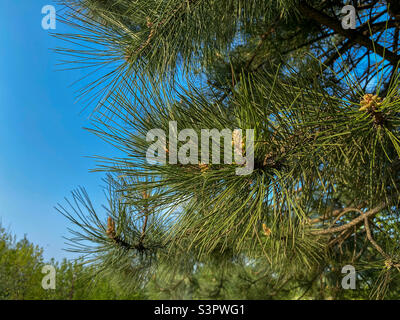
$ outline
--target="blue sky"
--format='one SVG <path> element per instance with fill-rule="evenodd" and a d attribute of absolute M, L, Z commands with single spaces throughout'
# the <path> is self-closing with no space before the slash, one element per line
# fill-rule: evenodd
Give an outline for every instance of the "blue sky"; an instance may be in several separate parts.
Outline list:
<path fill-rule="evenodd" d="M 77 91 L 82 84 L 71 87 L 72 83 L 83 76 L 80 70 L 68 71 L 57 71 L 60 56 L 50 49 L 66 44 L 49 35 L 48 31 L 42 29 L 41 22 L 44 16 L 41 12 L 43 5 L 54 4 L 51 0 L 0 0 L 0 6 L 0 151 L 0 223 L 21 238 L 26 233 L 30 241 L 43 247 L 46 259 L 53 257 L 58 260 L 64 257 L 75 257 L 70 253 L 63 251 L 65 247 L 63 236 L 68 236 L 67 227 L 72 226 L 53 207 L 59 203 L 63 203 L 64 197 L 68 197 L 71 191 L 79 186 L 85 187 L 94 202 L 98 204 L 104 200 L 101 187 L 103 174 L 89 172 L 97 163 L 87 156 L 113 154 L 114 149 L 82 128 L 90 125 L 87 112 L 82 112 L 84 106 L 76 102 Z M 71 31 L 58 22 L 56 32 Z"/>

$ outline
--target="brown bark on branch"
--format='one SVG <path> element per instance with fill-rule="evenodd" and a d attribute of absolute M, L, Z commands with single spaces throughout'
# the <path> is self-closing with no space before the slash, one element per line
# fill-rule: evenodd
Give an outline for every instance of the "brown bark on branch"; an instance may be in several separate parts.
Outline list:
<path fill-rule="evenodd" d="M 339 232 L 345 230 L 354 226 L 358 224 L 363 221 L 364 221 L 365 218 L 368 218 L 378 213 L 382 210 L 386 208 L 389 204 L 385 202 L 368 211 L 354 219 L 350 222 L 344 225 L 327 229 L 321 230 L 317 230 L 312 232 L 313 235 L 324 235 Z M 359 210 L 357 209 L 352 209 L 355 210 Z"/>

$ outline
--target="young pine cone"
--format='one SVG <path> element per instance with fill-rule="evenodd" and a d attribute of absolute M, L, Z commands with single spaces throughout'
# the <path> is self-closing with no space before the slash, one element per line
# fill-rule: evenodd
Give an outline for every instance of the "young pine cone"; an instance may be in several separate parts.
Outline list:
<path fill-rule="evenodd" d="M 271 229 L 267 227 L 265 223 L 263 223 L 262 226 L 264 235 L 268 237 L 271 235 Z"/>
<path fill-rule="evenodd" d="M 107 224 L 108 226 L 106 232 L 109 238 L 111 239 L 115 239 L 116 235 L 115 228 L 115 223 L 111 217 L 108 217 Z"/>
<path fill-rule="evenodd" d="M 360 111 L 376 111 L 382 104 L 382 99 L 376 95 L 369 94 L 365 94 L 362 98 L 360 102 L 361 106 L 359 110 Z"/>
<path fill-rule="evenodd" d="M 202 173 L 208 170 L 209 169 L 209 165 L 207 164 L 201 163 L 200 162 L 198 166 L 199 168 Z"/>

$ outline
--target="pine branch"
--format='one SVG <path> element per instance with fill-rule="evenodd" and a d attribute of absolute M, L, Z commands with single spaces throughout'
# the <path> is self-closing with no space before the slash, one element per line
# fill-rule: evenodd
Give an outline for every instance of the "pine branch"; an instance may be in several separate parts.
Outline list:
<path fill-rule="evenodd" d="M 332 218 L 336 218 L 336 220 L 345 214 L 349 212 L 356 211 L 360 210 L 360 209 L 366 205 L 366 203 L 365 202 L 354 208 L 350 207 L 349 207 L 342 209 L 337 209 L 333 211 L 331 211 L 329 215 L 325 215 L 325 214 L 321 217 L 309 220 L 309 224 L 314 224 L 319 223 Z"/>
<path fill-rule="evenodd" d="M 349 39 L 353 39 L 357 43 L 372 52 L 376 52 L 378 54 L 382 57 L 388 60 L 393 66 L 397 66 L 398 62 L 400 61 L 400 57 L 396 54 L 388 49 L 375 42 L 368 37 L 356 30 L 348 29 L 343 29 L 340 23 L 335 19 L 329 16 L 324 13 L 319 11 L 305 3 L 301 2 L 299 9 L 302 14 L 307 17 L 333 30 L 337 33 Z"/>
<path fill-rule="evenodd" d="M 139 243 L 139 245 L 134 246 L 128 243 L 122 239 L 118 236 L 117 235 L 115 229 L 115 224 L 114 220 L 110 217 L 108 217 L 108 227 L 106 231 L 106 233 L 110 239 L 114 241 L 118 246 L 123 248 L 127 250 L 135 249 L 139 251 L 143 251 L 144 247 Z"/>
<path fill-rule="evenodd" d="M 323 230 L 313 231 L 312 234 L 315 235 L 324 235 L 339 232 L 350 228 L 358 224 L 364 220 L 366 218 L 372 217 L 373 216 L 378 213 L 390 205 L 386 202 L 382 203 L 376 207 L 362 214 L 358 217 L 354 219 L 350 222 L 344 225 L 337 227 L 327 229 Z M 362 212 L 355 208 L 352 210 Z"/>
<path fill-rule="evenodd" d="M 373 238 L 371 232 L 371 231 L 368 220 L 369 218 L 366 216 L 364 216 L 364 224 L 367 236 L 368 239 L 371 243 L 376 249 L 380 254 L 388 260 L 390 259 L 390 256 L 385 253 L 383 249 L 379 246 Z M 360 212 L 361 215 L 364 213 Z"/>

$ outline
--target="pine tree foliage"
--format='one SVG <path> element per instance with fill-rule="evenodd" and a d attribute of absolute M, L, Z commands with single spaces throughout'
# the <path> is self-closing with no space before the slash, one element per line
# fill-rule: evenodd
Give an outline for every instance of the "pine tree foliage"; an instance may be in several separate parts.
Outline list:
<path fill-rule="evenodd" d="M 75 43 L 77 47 L 58 50 L 73 59 L 65 63 L 94 69 L 88 76 L 96 78 L 82 89 L 82 94 L 98 106 L 93 114 L 91 131 L 120 150 L 123 156 L 115 158 L 100 156 L 98 169 L 108 173 L 109 203 L 104 214 L 97 213 L 84 190 L 74 192 L 68 208 L 59 206 L 59 210 L 80 228 L 73 231 L 72 244 L 76 250 L 87 253 L 102 269 L 128 285 L 161 288 L 172 297 L 237 297 L 247 290 L 250 298 L 263 298 L 285 297 L 351 297 L 340 290 L 341 268 L 347 264 L 355 265 L 361 285 L 359 289 L 378 299 L 389 295 L 400 269 L 398 212 L 400 151 L 399 126 L 400 105 L 398 67 L 399 9 L 395 1 L 366 1 L 361 4 L 353 3 L 357 11 L 357 30 L 342 29 L 340 22 L 340 10 L 346 3 L 342 1 L 141 0 L 129 1 L 70 0 L 63 2 L 67 8 L 64 22 L 76 27 L 78 33 L 57 35 L 61 39 Z M 190 128 L 200 135 L 202 129 L 255 129 L 254 172 L 243 176 L 234 173 L 240 164 L 207 164 L 200 162 L 193 164 L 160 164 L 147 161 L 146 153 L 151 143 L 145 139 L 149 131 L 158 127 L 168 133 L 170 121 L 177 121 L 178 130 Z M 201 287 L 214 279 L 215 286 Z"/>

